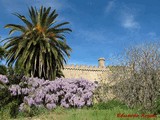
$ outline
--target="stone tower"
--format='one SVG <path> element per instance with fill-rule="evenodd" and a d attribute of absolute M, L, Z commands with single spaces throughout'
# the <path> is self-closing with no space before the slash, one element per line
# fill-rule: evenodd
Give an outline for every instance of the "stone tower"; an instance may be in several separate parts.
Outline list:
<path fill-rule="evenodd" d="M 98 61 L 98 67 L 101 68 L 105 68 L 105 58 L 99 58 Z"/>
<path fill-rule="evenodd" d="M 108 77 L 110 73 L 110 69 L 109 68 L 105 66 L 105 58 L 99 58 L 98 61 L 98 66 L 94 66 L 82 65 L 65 65 L 63 71 L 62 71 L 66 79 L 67 78 L 75 78 L 75 79 L 79 78 L 83 78 L 87 80 L 94 81 L 92 82 L 97 81 L 101 81 L 103 79 L 107 82 L 109 77 Z"/>

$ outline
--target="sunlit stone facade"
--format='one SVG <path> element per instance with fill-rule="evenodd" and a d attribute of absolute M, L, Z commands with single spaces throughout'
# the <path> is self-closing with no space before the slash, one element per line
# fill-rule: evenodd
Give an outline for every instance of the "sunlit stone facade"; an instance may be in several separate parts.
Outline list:
<path fill-rule="evenodd" d="M 107 82 L 109 75 L 110 72 L 109 67 L 108 69 L 105 65 L 105 59 L 103 58 L 99 58 L 98 62 L 98 66 L 94 66 L 80 65 L 65 65 L 64 68 L 63 73 L 65 76 L 65 78 L 84 78 L 88 80 L 95 81 L 99 81 L 103 79 L 104 81 L 104 78 Z"/>

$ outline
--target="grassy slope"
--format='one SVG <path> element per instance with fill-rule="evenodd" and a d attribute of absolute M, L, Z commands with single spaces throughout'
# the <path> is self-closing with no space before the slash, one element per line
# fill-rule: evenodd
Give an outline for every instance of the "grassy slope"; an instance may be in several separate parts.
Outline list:
<path fill-rule="evenodd" d="M 118 107 L 114 107 L 116 108 L 105 110 L 100 110 L 94 109 L 96 110 L 90 109 L 61 109 L 57 109 L 53 111 L 47 112 L 47 111 L 37 116 L 30 118 L 24 118 L 24 117 L 16 119 L 17 120 L 133 120 L 131 119 L 136 120 L 160 120 L 160 119 L 157 115 L 157 118 L 141 118 L 141 114 L 139 113 L 135 110 L 128 109 L 125 110 Z M 118 112 L 119 113 L 130 114 L 136 114 L 140 115 L 140 117 L 134 118 L 121 118 L 117 117 Z"/>

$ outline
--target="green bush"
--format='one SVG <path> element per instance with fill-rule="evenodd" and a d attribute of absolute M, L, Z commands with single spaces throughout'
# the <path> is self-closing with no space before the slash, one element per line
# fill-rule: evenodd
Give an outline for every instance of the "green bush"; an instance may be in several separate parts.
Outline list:
<path fill-rule="evenodd" d="M 13 97 L 9 94 L 7 90 L 3 89 L 3 92 L 1 89 L 0 94 L 1 98 L 0 99 L 0 115 L 1 117 L 6 116 L 10 117 L 11 118 L 16 118 L 17 114 L 18 116 L 18 110 L 19 112 L 18 107 L 19 109 L 19 104 L 21 103 L 21 99 L 18 97 Z"/>
<path fill-rule="evenodd" d="M 9 88 L 9 85 L 18 83 L 22 77 L 23 76 L 18 76 L 10 74 L 8 77 L 9 81 L 9 83 L 7 84 L 0 83 L 0 117 L 1 115 L 0 120 L 11 118 L 16 118 L 16 117 L 18 114 L 19 108 L 20 103 L 21 105 L 23 98 L 22 100 L 23 96 L 11 96 L 10 92 L 8 88 Z"/>
<path fill-rule="evenodd" d="M 16 118 L 18 114 L 18 101 L 16 100 L 10 100 L 12 101 L 6 104 L 2 107 L 1 106 L 0 113 L 0 119 L 3 120 L 11 118 Z"/>
<path fill-rule="evenodd" d="M 160 98 L 159 96 L 155 102 L 155 107 L 153 111 L 155 114 L 160 114 Z"/>
<path fill-rule="evenodd" d="M 123 103 L 119 101 L 115 100 L 111 100 L 107 102 L 101 102 L 94 104 L 93 109 L 97 109 L 102 110 L 107 109 L 111 109 L 115 107 L 119 107 L 123 109 L 128 109 L 128 107 Z"/>
<path fill-rule="evenodd" d="M 20 68 L 19 69 L 15 67 L 16 68 L 8 67 L 7 79 L 8 78 L 9 79 L 9 83 L 10 85 L 15 84 L 19 84 L 20 83 L 22 78 L 25 74 L 24 70 Z"/>
<path fill-rule="evenodd" d="M 24 111 L 19 112 L 18 117 L 31 117 L 39 115 L 43 113 L 43 114 L 49 111 L 50 110 L 48 110 L 44 107 L 39 107 L 31 106 L 33 107 L 25 106 L 28 108 Z"/>

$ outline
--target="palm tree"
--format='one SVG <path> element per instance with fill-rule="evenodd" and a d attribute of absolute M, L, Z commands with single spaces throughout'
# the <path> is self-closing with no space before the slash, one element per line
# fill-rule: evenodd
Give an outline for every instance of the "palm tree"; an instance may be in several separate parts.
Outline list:
<path fill-rule="evenodd" d="M 29 15 L 30 21 L 24 16 L 21 15 L 17 13 L 13 14 L 18 17 L 25 25 L 25 26 L 20 25 L 16 24 L 8 24 L 4 27 L 7 28 L 11 28 L 9 34 L 19 31 L 20 33 L 19 35 L 13 36 L 6 39 L 5 48 L 8 51 L 6 56 L 7 62 L 9 66 L 20 66 L 28 71 L 28 75 L 36 77 L 48 79 L 53 80 L 56 76 L 57 70 L 61 70 L 63 68 L 63 64 L 66 63 L 66 57 L 70 57 L 71 48 L 67 45 L 64 33 L 68 33 L 72 30 L 68 28 L 62 28 L 63 25 L 69 24 L 69 22 L 65 22 L 58 24 L 57 25 L 55 19 L 56 19 L 58 15 L 55 10 L 51 11 L 51 7 L 47 8 L 42 6 L 41 7 L 39 11 L 35 8 L 31 7 L 30 9 L 29 7 Z"/>

